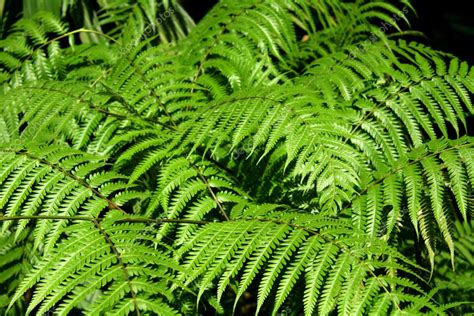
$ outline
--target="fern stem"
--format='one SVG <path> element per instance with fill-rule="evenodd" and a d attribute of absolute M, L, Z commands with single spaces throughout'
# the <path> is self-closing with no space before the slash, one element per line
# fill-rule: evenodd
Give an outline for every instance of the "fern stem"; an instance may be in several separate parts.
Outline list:
<path fill-rule="evenodd" d="M 218 198 L 215 194 L 207 179 L 195 165 L 190 161 L 190 162 L 200 178 L 203 182 L 207 188 L 213 199 L 217 205 L 221 214 L 225 219 L 227 221 L 231 220 L 230 219 L 226 213 L 223 207 Z"/>
<path fill-rule="evenodd" d="M 135 312 L 137 316 L 141 315 L 139 307 L 137 303 L 137 295 L 130 281 L 130 277 L 127 268 L 126 264 L 123 262 L 122 255 L 119 251 L 110 237 L 107 233 L 102 227 L 97 219 L 94 219 L 93 222 L 99 231 L 103 236 L 110 248 L 116 257 L 119 264 L 122 269 L 124 276 L 124 278 L 128 285 L 132 298 Z"/>
<path fill-rule="evenodd" d="M 98 31 L 82 28 L 76 30 L 68 32 L 64 34 L 50 40 L 45 43 L 38 48 L 40 49 L 51 43 L 55 41 L 69 36 L 78 33 L 91 33 L 104 36 L 105 37 L 113 42 L 118 44 L 118 42 L 113 38 L 106 34 L 99 31 Z"/>
<path fill-rule="evenodd" d="M 401 171 L 405 168 L 411 165 L 418 163 L 423 160 L 431 157 L 435 157 L 445 152 L 452 151 L 450 150 L 457 149 L 473 147 L 473 143 L 463 143 L 465 144 L 455 145 L 451 146 L 444 149 L 425 154 L 420 156 L 415 159 L 410 161 L 391 170 L 380 177 L 367 184 L 365 188 L 359 193 L 359 197 L 367 193 L 371 188 L 376 186 L 381 183 L 387 178 Z M 353 199 L 349 206 L 342 210 L 348 210 L 352 205 L 355 199 Z"/>
<path fill-rule="evenodd" d="M 22 216 L 0 216 L 0 222 L 6 221 L 29 220 L 60 220 L 83 221 L 89 221 L 94 222 L 103 220 L 103 218 L 98 218 L 83 216 L 68 216 L 52 215 L 50 216 L 40 215 Z M 205 225 L 211 222 L 205 221 L 194 220 L 180 219 L 176 219 L 160 218 L 156 219 L 148 218 L 121 218 L 116 221 L 119 222 L 142 223 L 157 223 L 155 224 L 164 223 L 188 224 L 201 225 Z"/>
<path fill-rule="evenodd" d="M 58 215 L 56 216 L 52 215 L 52 216 L 31 215 L 29 216 L 0 216 L 0 222 L 7 221 L 28 220 L 64 220 L 89 221 L 93 221 L 94 219 L 95 218 L 84 216 L 62 216 Z"/>
<path fill-rule="evenodd" d="M 95 195 L 101 199 L 107 201 L 109 209 L 114 209 L 118 210 L 124 214 L 128 213 L 124 210 L 114 202 L 106 197 L 100 192 L 91 186 L 90 184 L 56 164 L 51 163 L 44 159 L 35 156 L 26 151 L 18 152 L 20 151 L 13 151 L 17 154 L 24 155 L 31 159 L 38 161 L 43 164 L 48 166 L 62 173 L 66 176 L 76 181 L 81 185 L 92 192 Z"/>
<path fill-rule="evenodd" d="M 71 98 L 75 99 L 80 102 L 89 106 L 89 108 L 95 110 L 108 116 L 110 116 L 125 120 L 133 121 L 137 121 L 141 123 L 147 125 L 151 125 L 152 127 L 156 127 L 151 124 L 156 124 L 173 131 L 176 131 L 176 128 L 170 126 L 158 121 L 147 118 L 142 118 L 137 113 L 128 113 L 134 116 L 131 117 L 118 113 L 111 112 L 106 109 L 101 108 L 92 103 L 92 102 L 85 99 L 81 96 L 77 96 L 66 92 L 62 90 L 43 87 L 38 87 L 28 86 L 23 89 L 29 88 L 27 89 L 46 91 L 52 92 L 59 93 Z M 130 108 L 125 105 L 128 109 Z"/>

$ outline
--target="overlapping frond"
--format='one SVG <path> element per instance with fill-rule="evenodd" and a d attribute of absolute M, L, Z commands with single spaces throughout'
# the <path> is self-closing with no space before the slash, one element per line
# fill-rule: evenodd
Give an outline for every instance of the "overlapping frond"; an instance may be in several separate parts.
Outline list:
<path fill-rule="evenodd" d="M 209 163 L 205 163 L 201 162 L 199 157 L 194 156 L 187 158 L 180 158 L 172 159 L 162 167 L 159 173 L 155 193 L 151 200 L 147 210 L 147 214 L 153 214 L 154 210 L 159 206 L 163 209 L 165 217 L 174 218 L 180 217 L 185 209 L 189 210 L 190 219 L 202 219 L 207 213 L 214 209 L 218 209 L 221 216 L 226 219 L 229 210 L 224 205 L 228 202 L 241 202 L 246 198 L 244 194 L 231 179 L 215 166 Z"/>
<path fill-rule="evenodd" d="M 94 92 L 90 85 L 74 82 L 61 82 L 54 81 L 20 87 L 13 90 L 7 95 L 2 98 L 3 106 L 1 110 L 9 136 L 10 141 L 34 141 L 41 144 L 48 143 L 68 145 L 76 149 L 87 150 L 91 153 L 105 154 L 112 150 L 111 140 L 115 134 L 119 134 L 121 129 L 132 121 L 137 121 L 122 104 L 113 100 L 111 96 L 104 94 L 99 91 Z"/>
<path fill-rule="evenodd" d="M 31 19 L 21 19 L 14 25 L 15 32 L 5 39 L 0 41 L 0 46 L 2 49 L 0 56 L 1 73 L 0 82 L 2 84 L 18 85 L 25 81 L 34 80 L 63 78 L 65 75 L 65 65 L 63 54 L 59 42 L 55 41 L 50 42 L 49 40 L 55 37 L 63 35 L 67 32 L 67 26 L 52 14 L 45 12 L 40 12 Z"/>
<path fill-rule="evenodd" d="M 473 312 L 474 308 L 472 304 L 474 285 L 474 274 L 472 267 L 474 264 L 474 224 L 472 220 L 469 222 L 464 222 L 456 221 L 453 226 L 453 234 L 455 253 L 454 271 L 450 266 L 451 260 L 451 254 L 449 250 L 441 252 L 436 258 L 436 264 L 438 268 L 434 276 L 435 284 L 441 289 L 435 298 L 446 305 L 455 300 L 465 303 L 452 312 L 463 314 Z"/>
<path fill-rule="evenodd" d="M 363 187 L 362 194 L 352 202 L 354 220 L 361 229 L 365 229 L 366 233 L 374 237 L 384 235 L 388 238 L 396 226 L 400 224 L 403 217 L 410 220 L 417 233 L 421 235 L 429 251 L 431 264 L 434 264 L 434 236 L 427 233 L 428 225 L 436 224 L 451 252 L 451 257 L 454 261 L 453 219 L 459 215 L 465 220 L 472 217 L 474 184 L 472 169 L 474 153 L 474 143 L 472 138 L 464 137 L 454 141 L 440 140 L 434 140 L 423 146 L 416 147 L 398 160 L 384 173 L 379 173 L 373 181 L 368 183 Z M 387 207 L 391 209 L 389 213 L 384 214 L 381 210 Z"/>
<path fill-rule="evenodd" d="M 146 38 L 158 36 L 160 43 L 174 43 L 185 37 L 194 26 L 193 20 L 178 1 L 174 0 L 150 1 L 140 0 L 131 5 L 127 1 L 121 0 L 117 0 L 103 4 L 101 9 L 97 14 L 97 21 L 95 26 L 111 30 L 107 33 L 117 39 L 122 39 L 125 46 L 132 42 L 137 42 L 142 38 Z"/>
<path fill-rule="evenodd" d="M 0 219 L 2 223 L 0 255 L 0 287 L 8 297 L 0 295 L 0 312 L 17 287 L 9 311 L 33 314 L 83 312 L 87 314 L 173 314 L 201 312 L 201 305 L 229 312 L 248 297 L 255 302 L 255 313 L 275 315 L 284 308 L 292 308 L 295 314 L 441 314 L 457 304 L 452 301 L 435 302 L 437 287 L 449 273 L 436 268 L 447 260 L 464 268 L 472 262 L 470 239 L 474 185 L 474 145 L 469 124 L 474 112 L 471 98 L 474 91 L 474 70 L 466 63 L 420 44 L 392 40 L 378 28 L 380 21 L 401 33 L 411 8 L 407 0 L 395 4 L 382 1 L 220 1 L 186 37 L 190 20 L 178 11 L 163 23 L 150 25 L 161 11 L 180 8 L 176 1 L 142 2 L 128 6 L 121 0 L 112 2 L 98 19 L 108 26 L 121 26 L 124 20 L 138 25 L 100 35 L 111 43 L 72 45 L 73 36 L 58 19 L 45 16 L 20 22 L 23 28 L 0 44 L 7 49 L 0 56 L 6 90 L 0 97 Z M 163 38 L 143 38 L 148 28 Z M 122 45 L 111 37 L 123 39 Z"/>
<path fill-rule="evenodd" d="M 144 233 L 147 225 L 138 223 L 121 223 L 116 221 L 124 216 L 117 214 L 110 214 L 107 218 L 101 221 L 93 220 L 72 224 L 63 232 L 68 237 L 62 239 L 49 254 L 40 261 L 22 281 L 18 288 L 10 306 L 29 289 L 34 287 L 34 292 L 26 314 L 44 314 L 51 310 L 60 315 L 67 315 L 75 308 L 80 308 L 90 315 L 100 315 L 106 313 L 112 313 L 116 315 L 128 315 L 133 312 L 148 311 L 158 315 L 175 315 L 179 312 L 169 305 L 173 297 L 169 284 L 173 284 L 172 272 L 181 270 L 177 262 L 170 258 L 168 250 L 156 249 L 152 237 Z"/>
<path fill-rule="evenodd" d="M 22 278 L 31 268 L 29 262 L 35 256 L 35 252 L 31 248 L 31 240 L 27 241 L 30 238 L 29 231 L 25 230 L 17 239 L 12 232 L 0 233 L 0 294 L 0 312 L 4 312 L 10 303 L 11 298 L 14 294 Z M 24 304 L 14 304 L 12 310 L 18 314 L 24 313 Z"/>
<path fill-rule="evenodd" d="M 304 315 L 311 315 L 315 312 L 322 315 L 328 315 L 336 308 L 340 314 L 347 315 L 386 312 L 429 312 L 444 313 L 436 303 L 424 299 L 422 286 L 418 285 L 402 275 L 416 275 L 416 268 L 409 260 L 382 241 L 352 237 L 350 223 L 339 219 L 329 223 L 325 217 L 312 216 L 311 221 L 304 221 L 295 214 L 288 213 L 276 218 L 265 216 L 255 219 L 240 220 L 231 222 L 210 224 L 198 231 L 184 248 L 188 274 L 182 274 L 181 278 L 185 284 L 197 283 L 200 290 L 198 297 L 208 290 L 217 291 L 219 300 L 232 280 L 237 279 L 235 305 L 253 282 L 258 283 L 257 312 L 266 308 L 264 302 L 274 295 L 273 309 L 266 310 L 275 316 L 293 289 L 304 280 L 305 287 L 304 296 L 297 299 L 304 301 Z"/>
<path fill-rule="evenodd" d="M 68 224 L 67 218 L 76 215 L 83 215 L 98 217 L 101 213 L 110 209 L 115 209 L 125 213 L 120 206 L 132 199 L 142 196 L 136 191 L 130 190 L 124 176 L 107 169 L 103 159 L 80 151 L 61 147 L 23 147 L 0 147 L 2 155 L 0 185 L 1 189 L 0 200 L 0 208 L 4 216 L 12 218 L 19 216 L 26 218 L 17 222 L 14 230 L 17 239 L 29 223 L 28 217 L 41 216 L 58 216 L 66 218 L 52 222 L 45 220 L 35 224 L 34 234 L 35 238 L 34 247 L 41 248 L 44 253 L 49 253 L 61 237 L 63 230 Z M 1 228 L 3 233 L 7 232 L 14 222 L 6 220 Z"/>
<path fill-rule="evenodd" d="M 409 63 L 402 63 L 393 55 L 376 49 L 369 59 L 348 60 L 341 56 L 321 61 L 321 65 L 314 65 L 305 77 L 305 84 L 292 84 L 238 93 L 212 101 L 208 107 L 198 111 L 197 119 L 181 124 L 179 145 L 195 148 L 203 147 L 215 153 L 221 148 L 229 150 L 245 146 L 250 147 L 250 152 L 261 160 L 268 155 L 278 155 L 276 159 L 268 158 L 280 164 L 281 158 L 285 160 L 284 168 L 291 171 L 292 176 L 305 182 L 304 190 L 315 190 L 320 197 L 318 208 L 340 210 L 343 204 L 351 200 L 361 187 L 360 176 L 370 170 L 380 171 L 408 153 L 412 147 L 418 147 L 426 140 L 449 136 L 449 130 L 459 134 L 466 126 L 465 112 L 473 112 L 469 92 L 473 87 L 466 64 L 461 64 L 456 60 L 451 61 L 449 68 L 439 56 L 433 57 L 437 70 L 432 72 L 429 62 L 418 54 L 413 57 L 421 62 L 419 68 Z M 334 64 L 330 71 L 324 68 Z M 281 157 L 281 152 L 285 153 L 286 157 Z"/>

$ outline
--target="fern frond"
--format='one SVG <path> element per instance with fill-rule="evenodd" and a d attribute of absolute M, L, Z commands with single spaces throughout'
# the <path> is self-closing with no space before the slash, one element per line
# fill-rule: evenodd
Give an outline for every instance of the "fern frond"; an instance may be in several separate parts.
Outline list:
<path fill-rule="evenodd" d="M 104 1 L 82 16 L 86 28 L 70 31 L 62 20 L 44 13 L 20 20 L 14 33 L 0 43 L 0 77 L 4 89 L 0 96 L 0 204 L 2 228 L 0 254 L 0 288 L 8 294 L 0 297 L 0 311 L 13 294 L 9 309 L 20 314 L 70 313 L 103 314 L 191 314 L 212 309 L 224 313 L 237 310 L 241 301 L 250 299 L 257 313 L 274 315 L 291 307 L 293 314 L 444 314 L 447 309 L 464 310 L 443 288 L 446 278 L 461 276 L 470 281 L 471 246 L 470 241 L 474 180 L 474 148 L 469 125 L 473 116 L 474 70 L 466 63 L 417 43 L 391 39 L 403 35 L 411 8 L 409 1 L 261 0 L 219 1 L 196 27 L 177 1 L 125 1 Z M 64 0 L 61 14 L 87 9 L 87 3 Z M 447 261 L 463 270 L 458 275 L 447 271 Z M 173 14 L 157 22 L 157 16 L 172 9 Z M 471 289 L 460 281 L 454 288 Z"/>
<path fill-rule="evenodd" d="M 101 158 L 75 150 L 58 147 L 34 147 L 30 146 L 25 149 L 4 147 L 0 149 L 3 153 L 1 185 L 2 191 L 0 207 L 8 217 L 42 215 L 49 216 L 53 215 L 70 216 L 81 214 L 95 217 L 105 210 L 114 209 L 124 212 L 114 198 L 116 194 L 120 204 L 127 202 L 127 199 L 133 199 L 137 196 L 117 195 L 129 187 L 121 175 L 110 171 L 98 171 L 106 166 Z M 52 249 L 62 233 L 67 221 L 62 220 L 54 223 L 43 221 L 36 225 L 34 232 L 35 238 L 35 248 L 40 247 L 47 253 Z M 26 220 L 20 220 L 16 228 L 17 238 L 30 221 Z M 12 222 L 3 222 L 2 232 L 6 232 Z"/>
<path fill-rule="evenodd" d="M 18 21 L 14 26 L 14 31 L 8 38 L 0 41 L 0 45 L 4 50 L 0 56 L 0 61 L 2 72 L 9 74 L 8 79 L 12 81 L 2 80 L 2 84 L 18 85 L 25 81 L 29 81 L 64 78 L 65 74 L 64 63 L 62 53 L 57 42 L 49 42 L 50 38 L 64 35 L 67 31 L 67 26 L 51 13 L 47 12 L 39 12 L 30 19 L 24 18 Z"/>
<path fill-rule="evenodd" d="M 380 211 L 385 205 L 392 208 L 391 214 L 392 220 L 384 228 L 382 235 L 389 234 L 393 230 L 397 222 L 393 216 L 409 218 L 418 234 L 419 227 L 428 225 L 427 220 L 433 218 L 450 250 L 454 261 L 454 247 L 452 231 L 453 215 L 449 210 L 451 206 L 446 203 L 450 195 L 454 197 L 455 205 L 464 219 L 472 215 L 472 212 L 466 213 L 467 208 L 471 210 L 472 206 L 465 207 L 472 203 L 472 189 L 473 179 L 468 176 L 468 167 L 471 163 L 469 158 L 462 156 L 461 152 L 468 153 L 473 157 L 473 138 L 465 137 L 454 141 L 434 140 L 423 146 L 415 148 L 393 165 L 392 170 L 382 174 L 376 179 L 367 185 L 363 191 L 363 195 L 354 201 L 357 210 L 356 214 L 369 211 L 369 219 L 361 219 L 360 228 L 366 227 L 367 234 L 374 236 L 379 234 L 383 215 Z M 407 202 L 403 207 L 398 198 L 394 203 L 383 198 L 387 195 L 406 196 Z M 427 247 L 431 243 L 426 238 L 430 233 L 426 234 L 426 229 L 422 235 Z M 395 176 L 398 180 L 396 187 L 391 184 Z M 431 212 L 431 216 L 427 218 L 427 216 L 419 213 Z M 430 253 L 430 262 L 434 260 L 434 253 Z M 381 192 L 376 196 L 372 196 L 372 192 Z M 422 225 L 419 221 L 422 218 L 426 221 Z M 375 202 L 380 205 L 374 208 Z M 429 201 L 428 205 L 423 200 Z"/>
<path fill-rule="evenodd" d="M 195 281 L 200 282 L 201 291 L 210 287 L 212 280 L 220 277 L 218 293 L 222 293 L 230 278 L 237 278 L 236 271 L 244 269 L 240 279 L 235 303 L 253 282 L 258 282 L 258 309 L 262 309 L 264 301 L 276 287 L 277 307 L 272 311 L 275 314 L 304 272 L 307 286 L 305 297 L 305 314 L 312 315 L 318 302 L 317 311 L 322 314 L 329 314 L 335 307 L 345 310 L 352 310 L 353 302 L 360 296 L 365 298 L 358 307 L 360 311 L 370 307 L 387 294 L 393 293 L 394 299 L 390 299 L 389 306 L 395 310 L 402 309 L 402 302 L 421 302 L 422 296 L 403 294 L 408 289 L 414 289 L 420 293 L 424 292 L 417 285 L 400 277 L 384 276 L 379 268 L 390 267 L 389 261 L 397 262 L 401 265 L 413 266 L 411 262 L 390 248 L 386 243 L 379 241 L 372 245 L 367 241 L 351 237 L 334 239 L 329 232 L 319 232 L 297 225 L 268 217 L 258 219 L 241 220 L 225 223 L 208 224 L 196 233 L 192 246 L 192 250 L 187 252 L 185 267 L 193 273 L 189 276 L 182 274 L 181 278 L 188 283 Z M 438 310 L 437 306 L 427 301 L 420 309 L 427 308 Z M 334 265 L 334 269 L 327 273 L 329 265 Z"/>
<path fill-rule="evenodd" d="M 187 12 L 183 8 L 178 1 L 157 1 L 155 2 L 141 1 L 131 5 L 125 1 L 120 0 L 104 4 L 102 9 L 99 13 L 97 19 L 100 27 L 112 29 L 107 33 L 115 38 L 122 38 L 124 43 L 129 43 L 138 39 L 150 37 L 158 35 L 161 43 L 173 43 L 185 37 L 194 26 L 194 22 Z"/>
<path fill-rule="evenodd" d="M 97 300 L 87 304 L 86 312 L 94 315 L 110 311 L 119 315 L 126 315 L 133 311 L 152 311 L 158 314 L 174 314 L 178 313 L 167 302 L 172 297 L 167 284 L 172 281 L 169 272 L 175 270 L 180 270 L 179 265 L 170 258 L 166 251 L 155 250 L 149 237 L 140 234 L 145 228 L 145 224 L 116 223 L 123 216 L 110 214 L 105 220 L 71 224 L 64 232 L 68 236 L 51 251 L 49 256 L 40 261 L 21 283 L 10 306 L 29 288 L 35 287 L 34 295 L 26 313 L 30 314 L 34 310 L 41 315 L 53 307 L 58 314 L 66 314 L 83 302 L 87 301 L 87 297 L 92 294 L 97 294 Z"/>
<path fill-rule="evenodd" d="M 0 287 L 1 291 L 0 300 L 0 311 L 5 314 L 11 299 L 23 276 L 29 271 L 30 267 L 29 260 L 35 257 L 35 253 L 31 248 L 31 240 L 28 244 L 29 232 L 24 230 L 21 236 L 15 237 L 13 233 L 8 232 L 0 234 L 0 270 Z M 19 314 L 24 313 L 22 304 L 14 304 L 13 311 Z"/>
<path fill-rule="evenodd" d="M 436 264 L 437 268 L 434 277 L 435 283 L 441 290 L 434 296 L 443 303 L 447 303 L 456 296 L 456 300 L 465 303 L 459 307 L 455 306 L 453 312 L 463 314 L 468 313 L 473 311 L 472 302 L 473 281 L 474 275 L 471 268 L 474 263 L 473 233 L 474 223 L 471 221 L 462 222 L 456 221 L 453 226 L 454 249 L 455 253 L 454 269 L 450 268 L 451 256 L 450 251 L 443 251 L 436 258 Z"/>

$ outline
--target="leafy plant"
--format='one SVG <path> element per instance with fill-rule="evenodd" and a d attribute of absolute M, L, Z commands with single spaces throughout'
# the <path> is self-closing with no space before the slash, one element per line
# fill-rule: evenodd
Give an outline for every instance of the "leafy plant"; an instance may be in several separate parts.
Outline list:
<path fill-rule="evenodd" d="M 407 26 L 412 8 L 407 0 L 394 4 L 382 1 L 220 1 L 187 35 L 156 46 L 153 37 L 121 44 L 114 29 L 99 43 L 75 43 L 72 30 L 56 16 L 44 13 L 17 22 L 24 26 L 1 42 L 2 86 L 0 118 L 0 205 L 2 222 L 0 256 L 0 309 L 7 314 L 165 315 L 215 313 L 317 315 L 447 314 L 473 311 L 469 283 L 453 282 L 452 277 L 472 278 L 472 227 L 474 172 L 474 142 L 468 127 L 473 114 L 474 69 L 455 57 L 397 37 L 415 34 L 401 29 Z M 454 297 L 447 289 L 466 294 Z M 136 10 L 132 6 L 124 6 L 123 12 Z M 178 26 L 165 32 L 179 32 Z"/>
<path fill-rule="evenodd" d="M 108 35 L 118 40 L 130 41 L 135 40 L 141 36 L 149 37 L 154 36 L 159 36 L 159 42 L 173 42 L 184 37 L 194 25 L 194 22 L 177 0 L 150 1 L 140 0 L 132 4 L 128 1 L 124 0 L 33 0 L 14 1 L 2 0 L 0 4 L 0 32 L 6 37 L 19 16 L 28 19 L 34 18 L 37 12 L 46 11 L 58 18 L 62 17 L 67 18 L 76 28 L 96 32 L 80 32 L 79 36 L 82 42 L 98 42 L 104 39 L 97 34 L 106 31 Z"/>

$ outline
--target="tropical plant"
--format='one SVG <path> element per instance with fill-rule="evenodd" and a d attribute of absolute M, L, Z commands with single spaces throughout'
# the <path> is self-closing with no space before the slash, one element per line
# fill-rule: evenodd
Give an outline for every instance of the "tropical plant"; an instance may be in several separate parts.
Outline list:
<path fill-rule="evenodd" d="M 142 36 L 147 37 L 158 36 L 157 42 L 173 42 L 184 37 L 194 25 L 194 22 L 178 1 L 174 0 L 163 0 L 157 1 L 139 0 L 132 4 L 126 0 L 25 0 L 21 1 L 3 0 L 0 3 L 0 32 L 3 38 L 8 35 L 17 20 L 18 15 L 27 19 L 33 19 L 38 11 L 46 11 L 58 17 L 67 18 L 76 29 L 81 29 L 85 32 L 79 32 L 80 41 L 85 42 L 98 42 L 103 39 L 99 34 L 106 30 L 108 35 L 118 40 L 129 41 L 135 40 Z"/>
<path fill-rule="evenodd" d="M 132 46 L 116 37 L 118 29 L 96 32 L 105 40 L 97 42 L 74 42 L 74 32 L 57 15 L 44 13 L 18 21 L 16 31 L 0 42 L 3 90 L 0 96 L 0 223 L 0 310 L 8 315 L 38 314 L 139 315 L 251 314 L 329 315 L 442 314 L 472 312 L 473 225 L 474 140 L 469 129 L 473 113 L 474 69 L 455 57 L 401 38 L 416 33 L 401 30 L 408 25 L 412 8 L 407 0 L 391 3 L 387 1 L 222 0 L 185 36 L 157 45 L 153 38 L 132 39 Z"/>

